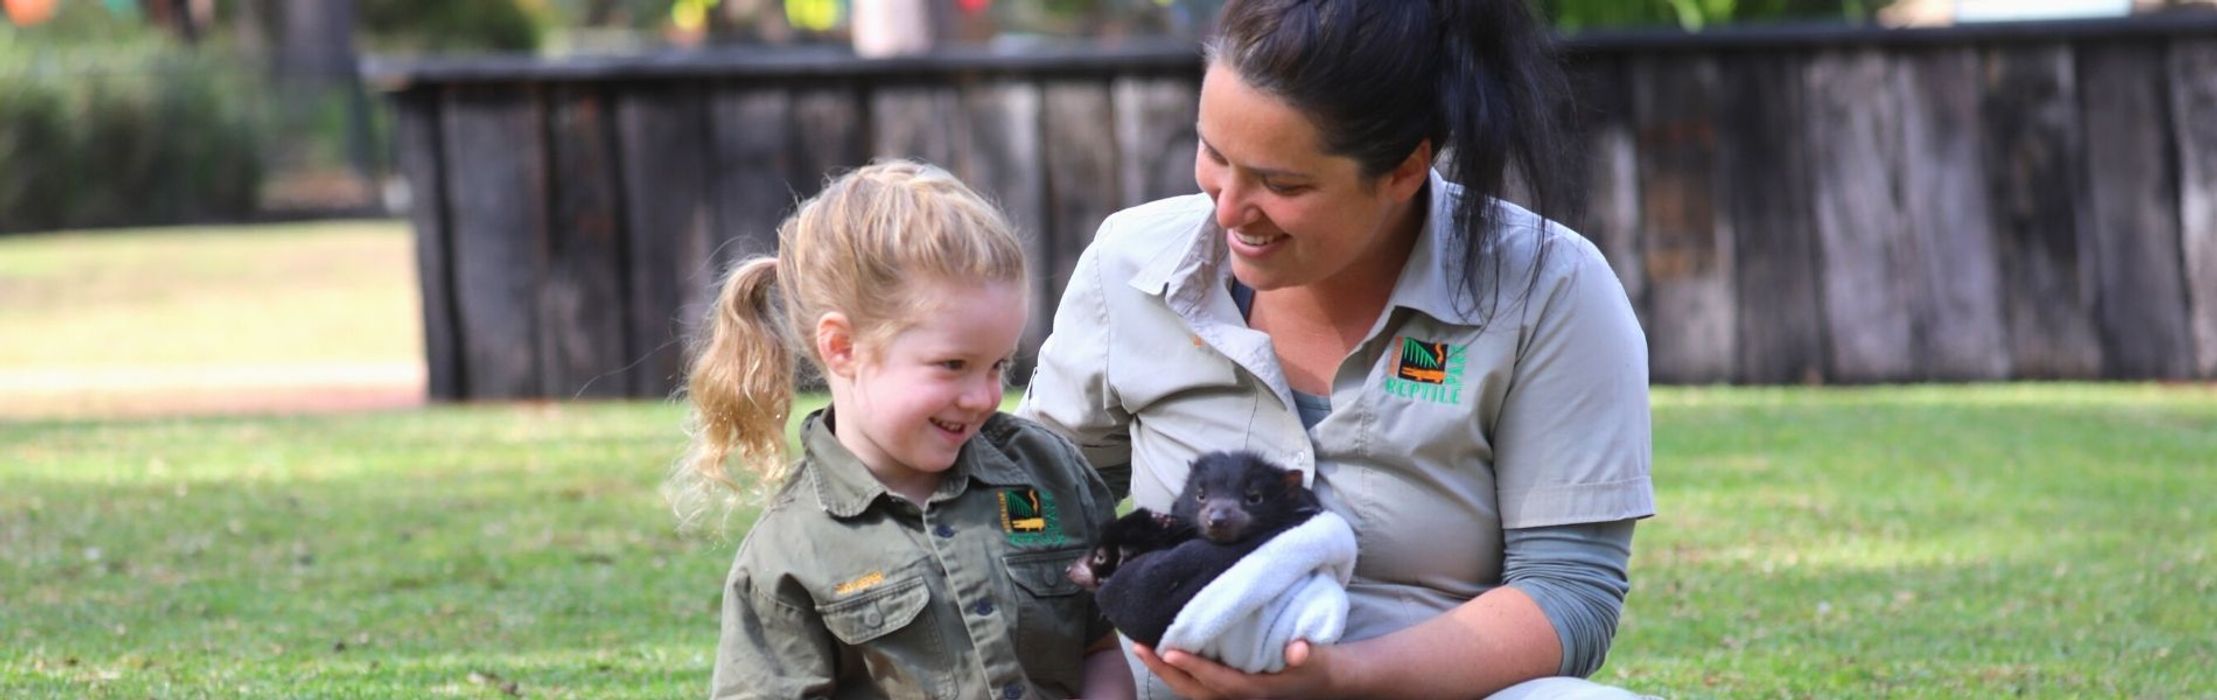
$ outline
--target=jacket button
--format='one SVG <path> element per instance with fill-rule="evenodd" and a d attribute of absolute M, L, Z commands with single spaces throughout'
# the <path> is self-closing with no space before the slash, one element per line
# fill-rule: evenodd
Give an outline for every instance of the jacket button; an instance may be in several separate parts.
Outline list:
<path fill-rule="evenodd" d="M 882 624 L 883 620 L 881 613 L 874 607 L 865 611 L 863 618 L 865 625 L 872 628 L 878 627 Z"/>
<path fill-rule="evenodd" d="M 1022 683 L 1011 683 L 1004 688 L 1003 697 L 1009 700 L 1015 700 L 1023 695 Z"/>
<path fill-rule="evenodd" d="M 974 607 L 974 612 L 978 615 L 991 615 L 995 609 L 991 599 L 979 601 Z"/>
<path fill-rule="evenodd" d="M 951 538 L 954 534 L 954 529 L 945 524 L 938 524 L 934 530 L 934 534 L 941 538 Z"/>

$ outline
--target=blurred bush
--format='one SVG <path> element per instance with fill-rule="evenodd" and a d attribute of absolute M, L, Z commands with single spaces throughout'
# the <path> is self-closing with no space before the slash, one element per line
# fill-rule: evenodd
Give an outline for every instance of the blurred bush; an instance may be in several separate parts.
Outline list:
<path fill-rule="evenodd" d="M 74 11 L 92 3 L 65 3 L 59 18 L 31 29 L 0 24 L 0 232 L 239 219 L 253 213 L 263 175 L 262 100 L 249 72 L 223 58 L 178 45 L 156 30 Z"/>
<path fill-rule="evenodd" d="M 379 52 L 416 53 L 471 51 L 533 51 L 539 48 L 549 19 L 542 1 L 524 0 L 361 0 L 359 6 L 364 49 Z"/>

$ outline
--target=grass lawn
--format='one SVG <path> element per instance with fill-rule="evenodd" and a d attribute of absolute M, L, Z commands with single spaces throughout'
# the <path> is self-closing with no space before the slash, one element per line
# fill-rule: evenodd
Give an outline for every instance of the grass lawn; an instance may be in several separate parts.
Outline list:
<path fill-rule="evenodd" d="M 411 234 L 402 220 L 369 220 L 234 227 L 192 227 L 0 236 L 0 397 L 0 417 L 149 415 L 175 411 L 250 410 L 307 404 L 337 406 L 393 406 L 420 403 L 423 387 L 422 333 Z"/>
<path fill-rule="evenodd" d="M 734 543 L 678 540 L 653 488 L 681 442 L 675 408 L 648 403 L 477 406 L 331 416 L 0 423 L 0 695 L 5 697 L 372 696 L 690 697 L 703 690 L 714 640 L 717 587 Z M 1605 679 L 1666 696 L 2188 696 L 2217 694 L 2217 509 L 2217 389 L 2204 386 L 2012 385 L 1883 389 L 1667 389 L 1656 394 L 1658 516 L 1639 530 L 1633 595 Z"/>
<path fill-rule="evenodd" d="M 722 541 L 680 540 L 654 489 L 683 442 L 677 408 L 654 402 L 469 405 L 312 415 L 163 417 L 183 413 L 281 407 L 380 406 L 348 391 L 421 396 L 421 362 L 409 237 L 398 221 L 0 238 L 0 697 L 696 697 L 704 690 L 715 639 L 718 586 L 749 511 Z M 2217 696 L 2217 385 L 2018 385 L 1845 389 L 1659 389 L 1655 395 L 1656 482 L 1661 515 L 1639 528 L 1632 595 L 1604 680 L 1669 697 Z"/>

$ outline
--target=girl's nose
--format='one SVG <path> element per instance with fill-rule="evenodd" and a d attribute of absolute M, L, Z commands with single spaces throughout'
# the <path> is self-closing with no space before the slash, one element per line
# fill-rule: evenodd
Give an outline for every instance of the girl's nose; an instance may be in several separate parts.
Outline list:
<path fill-rule="evenodd" d="M 1004 393 L 998 378 L 986 378 L 975 381 L 958 396 L 959 406 L 969 410 L 983 410 L 998 406 Z"/>

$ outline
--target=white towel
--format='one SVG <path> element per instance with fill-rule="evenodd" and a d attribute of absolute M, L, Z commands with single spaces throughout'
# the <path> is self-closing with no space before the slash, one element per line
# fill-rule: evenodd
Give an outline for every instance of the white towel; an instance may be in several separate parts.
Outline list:
<path fill-rule="evenodd" d="M 1316 645 L 1336 642 L 1344 631 L 1348 607 L 1345 585 L 1352 576 L 1357 550 L 1354 533 L 1344 518 L 1327 510 L 1272 538 L 1201 589 L 1175 616 L 1158 647 L 1195 653 L 1250 673 L 1279 671 L 1285 668 L 1284 649 L 1293 640 L 1304 639 Z"/>

